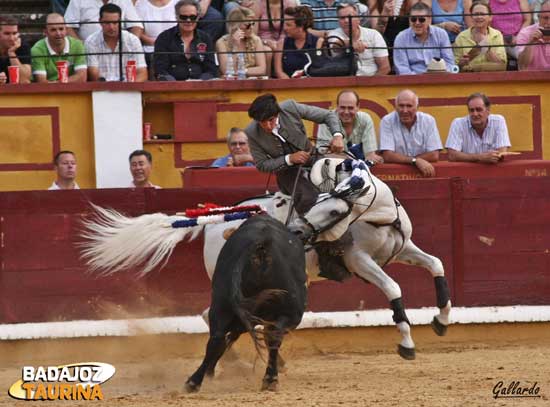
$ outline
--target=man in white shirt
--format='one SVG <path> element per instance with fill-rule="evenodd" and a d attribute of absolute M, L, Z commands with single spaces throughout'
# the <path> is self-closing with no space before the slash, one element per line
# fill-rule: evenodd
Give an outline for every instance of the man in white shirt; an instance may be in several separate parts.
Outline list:
<path fill-rule="evenodd" d="M 122 28 L 128 29 L 139 38 L 143 31 L 143 26 L 139 21 L 140 19 L 133 4 L 130 0 L 71 0 L 65 13 L 65 20 L 67 24 L 67 33 L 72 36 L 83 41 L 87 40 L 88 37 L 99 30 L 100 26 L 96 23 L 90 24 L 92 22 L 97 22 L 100 8 L 106 4 L 114 4 L 120 7 L 122 16 L 122 20 L 130 20 L 135 22 L 124 23 Z"/>
<path fill-rule="evenodd" d="M 499 162 L 502 158 L 504 153 L 511 146 L 508 133 L 506 122 L 503 116 L 490 113 L 490 107 L 491 103 L 488 97 L 481 93 L 474 93 L 468 97 L 467 104 L 469 115 L 464 117 L 454 119 L 451 125 L 445 147 L 447 148 L 448 152 L 449 161 L 478 162 L 490 163 L 494 164 Z"/>
<path fill-rule="evenodd" d="M 393 163 L 412 164 L 425 177 L 435 177 L 435 170 L 431 162 L 437 162 L 439 158 L 439 150 L 443 149 L 436 121 L 431 115 L 418 111 L 418 96 L 411 90 L 403 90 L 396 97 L 395 104 L 396 110 L 383 117 L 380 126 L 380 148 L 385 163 Z"/>
<path fill-rule="evenodd" d="M 61 190 L 80 189 L 78 185 L 75 181 L 77 169 L 76 157 L 72 151 L 65 150 L 57 153 L 54 159 L 54 163 L 57 175 L 56 179 L 48 189 L 49 190 Z"/>
<path fill-rule="evenodd" d="M 121 31 L 122 37 L 121 42 L 119 36 L 119 27 L 121 15 L 121 9 L 115 4 L 109 3 L 101 7 L 99 14 L 101 26 L 101 30 L 93 34 L 86 40 L 85 47 L 88 54 L 88 79 L 91 81 L 97 81 L 101 78 L 107 81 L 118 81 L 122 71 L 123 79 L 127 81 L 125 69 L 127 64 L 130 60 L 136 61 L 136 82 L 144 82 L 147 78 L 147 67 L 140 40 L 133 34 L 126 31 Z M 122 42 L 122 69 L 120 69 L 120 58 L 118 52 L 120 44 Z M 134 54 L 127 53 L 132 51 Z"/>
<path fill-rule="evenodd" d="M 349 44 L 350 18 L 351 22 L 352 44 L 354 49 L 358 56 L 358 69 L 356 75 L 361 76 L 386 75 L 390 73 L 390 66 L 387 47 L 382 35 L 376 30 L 360 26 L 358 7 L 358 3 L 342 3 L 337 5 L 337 10 L 340 28 L 329 32 L 329 36 L 334 36 L 343 39 L 347 46 Z"/>

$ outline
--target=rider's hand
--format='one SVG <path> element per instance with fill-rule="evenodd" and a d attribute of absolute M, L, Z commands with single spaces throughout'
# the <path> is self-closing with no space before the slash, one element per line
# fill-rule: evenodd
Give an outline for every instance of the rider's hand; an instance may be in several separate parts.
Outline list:
<path fill-rule="evenodd" d="M 344 150 L 344 146 L 343 137 L 339 135 L 335 135 L 332 139 L 330 143 L 330 148 L 331 152 L 336 153 L 340 153 Z"/>
<path fill-rule="evenodd" d="M 431 177 L 435 176 L 435 169 L 431 163 L 426 160 L 417 157 L 416 162 L 416 166 L 421 173 L 424 177 Z"/>
<path fill-rule="evenodd" d="M 299 151 L 291 154 L 290 153 L 289 160 L 292 164 L 305 164 L 310 158 L 310 153 L 305 151 Z"/>

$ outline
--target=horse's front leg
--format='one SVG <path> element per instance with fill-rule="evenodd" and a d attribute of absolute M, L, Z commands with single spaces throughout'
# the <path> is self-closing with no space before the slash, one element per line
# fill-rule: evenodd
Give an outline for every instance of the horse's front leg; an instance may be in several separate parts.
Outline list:
<path fill-rule="evenodd" d="M 415 358 L 415 345 L 411 335 L 411 330 L 410 323 L 406 315 L 401 296 L 401 290 L 398 284 L 382 270 L 382 268 L 365 252 L 355 247 L 346 252 L 344 256 L 344 260 L 348 270 L 354 273 L 360 278 L 373 284 L 383 291 L 390 302 L 390 306 L 393 311 L 393 319 L 401 335 L 402 339 L 398 347 L 398 354 L 405 359 L 411 360 Z"/>
<path fill-rule="evenodd" d="M 449 323 L 449 316 L 451 309 L 451 303 L 449 290 L 442 262 L 437 257 L 427 254 L 417 247 L 410 239 L 394 261 L 422 267 L 429 270 L 434 279 L 437 305 L 440 311 L 433 319 L 431 325 L 437 335 L 442 336 L 446 334 Z"/>

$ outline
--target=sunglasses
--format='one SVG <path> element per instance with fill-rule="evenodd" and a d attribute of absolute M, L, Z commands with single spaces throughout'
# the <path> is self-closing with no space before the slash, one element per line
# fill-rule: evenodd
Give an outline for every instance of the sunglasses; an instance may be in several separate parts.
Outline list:
<path fill-rule="evenodd" d="M 247 142 L 231 142 L 230 145 L 232 147 L 240 146 L 244 146 L 247 145 Z"/>
<path fill-rule="evenodd" d="M 253 22 L 244 24 L 243 25 L 245 29 L 249 29 L 255 25 L 255 24 L 256 23 Z"/>
<path fill-rule="evenodd" d="M 414 16 L 409 18 L 412 23 L 416 23 L 417 21 L 421 23 L 425 23 L 426 21 L 426 17 L 416 17 Z"/>
<path fill-rule="evenodd" d="M 183 21 L 189 21 L 194 22 L 198 19 L 198 15 L 184 15 L 180 14 L 179 17 L 180 20 Z"/>

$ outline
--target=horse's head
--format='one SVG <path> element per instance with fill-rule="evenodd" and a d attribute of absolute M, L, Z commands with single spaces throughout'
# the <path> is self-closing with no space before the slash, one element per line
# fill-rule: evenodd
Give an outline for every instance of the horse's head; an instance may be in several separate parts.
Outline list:
<path fill-rule="evenodd" d="M 290 223 L 289 229 L 303 240 L 312 242 L 319 241 L 333 241 L 339 239 L 347 230 L 354 217 L 353 212 L 358 200 L 368 192 L 371 186 L 368 169 L 362 167 L 359 172 L 355 172 L 352 176 L 340 183 L 331 193 L 321 194 L 315 204 L 305 215 L 301 216 Z M 356 218 L 361 215 L 355 215 Z"/>

